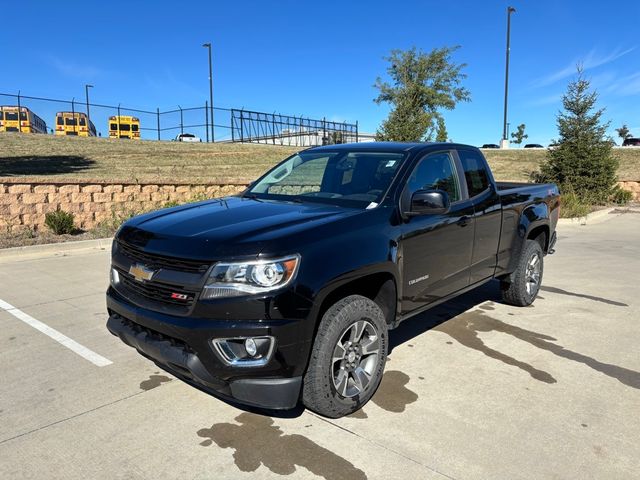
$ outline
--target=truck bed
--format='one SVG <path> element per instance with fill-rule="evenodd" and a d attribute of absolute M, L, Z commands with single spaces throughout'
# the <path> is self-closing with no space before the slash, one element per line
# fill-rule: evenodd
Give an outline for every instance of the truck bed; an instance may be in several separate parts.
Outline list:
<path fill-rule="evenodd" d="M 499 193 L 511 193 L 512 190 L 524 191 L 528 191 L 536 189 L 555 189 L 555 185 L 551 183 L 540 183 L 518 182 L 496 182 L 496 187 Z"/>

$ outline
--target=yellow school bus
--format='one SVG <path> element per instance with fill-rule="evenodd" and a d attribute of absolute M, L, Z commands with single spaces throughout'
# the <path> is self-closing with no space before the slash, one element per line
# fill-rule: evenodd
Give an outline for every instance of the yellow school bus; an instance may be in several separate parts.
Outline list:
<path fill-rule="evenodd" d="M 56 112 L 56 122 L 55 135 L 83 136 L 85 137 L 92 136 L 96 136 L 96 130 L 94 124 L 90 121 L 85 113 L 79 112 Z"/>
<path fill-rule="evenodd" d="M 109 116 L 109 138 L 123 138 L 140 140 L 140 121 L 137 117 L 120 115 L 122 116 Z"/>
<path fill-rule="evenodd" d="M 36 133 L 47 133 L 47 127 L 45 122 L 41 118 L 25 107 L 20 107 L 20 112 L 18 111 L 19 107 L 15 106 L 0 106 L 0 131 L 11 132 Z"/>

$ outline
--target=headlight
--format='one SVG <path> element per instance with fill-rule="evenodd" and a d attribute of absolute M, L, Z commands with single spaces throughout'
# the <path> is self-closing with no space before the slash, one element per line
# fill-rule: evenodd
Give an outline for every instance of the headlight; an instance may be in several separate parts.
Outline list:
<path fill-rule="evenodd" d="M 259 294 L 283 287 L 290 283 L 296 275 L 301 256 L 297 254 L 277 259 L 252 261 L 233 263 L 219 263 L 215 265 L 203 289 L 201 299 L 221 298 L 251 294 Z"/>

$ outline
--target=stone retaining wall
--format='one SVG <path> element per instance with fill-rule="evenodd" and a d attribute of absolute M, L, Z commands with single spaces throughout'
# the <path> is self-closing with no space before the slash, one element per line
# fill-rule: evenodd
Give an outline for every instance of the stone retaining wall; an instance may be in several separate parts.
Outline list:
<path fill-rule="evenodd" d="M 171 202 L 179 203 L 234 194 L 243 190 L 247 186 L 244 182 L 203 184 L 137 183 L 112 183 L 102 182 L 66 183 L 37 182 L 25 180 L 0 178 L 0 232 L 13 232 L 29 229 L 37 230 L 43 228 L 46 213 L 54 211 L 59 207 L 63 210 L 74 214 L 76 226 L 82 229 L 89 229 L 112 218 L 159 208 Z M 640 201 L 640 181 L 621 181 L 621 187 L 632 192 L 635 201 Z"/>
<path fill-rule="evenodd" d="M 74 214 L 76 226 L 82 229 L 89 229 L 112 218 L 159 208 L 171 202 L 184 203 L 190 201 L 224 196 L 240 192 L 247 187 L 243 182 L 219 184 L 176 184 L 162 183 L 146 184 L 93 182 L 81 183 L 52 183 L 19 181 L 21 180 L 0 179 L 0 232 L 14 232 L 30 228 L 36 230 L 45 228 L 45 214 L 54 211 L 58 208 Z"/>

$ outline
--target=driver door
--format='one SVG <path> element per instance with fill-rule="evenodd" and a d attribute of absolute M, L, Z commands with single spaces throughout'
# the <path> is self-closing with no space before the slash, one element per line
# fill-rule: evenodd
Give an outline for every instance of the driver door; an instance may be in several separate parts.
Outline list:
<path fill-rule="evenodd" d="M 429 214 L 411 217 L 403 224 L 402 245 L 402 261 L 403 283 L 402 306 L 404 314 L 433 302 L 466 287 L 470 284 L 470 270 L 474 236 L 473 205 L 466 198 L 466 187 L 460 180 L 459 168 L 454 151 L 443 151 L 429 154 L 418 162 L 408 180 L 402 195 L 401 207 L 405 212 L 409 208 L 412 194 L 419 190 L 442 190 L 447 192 L 451 205 L 449 211 L 443 214 Z"/>

